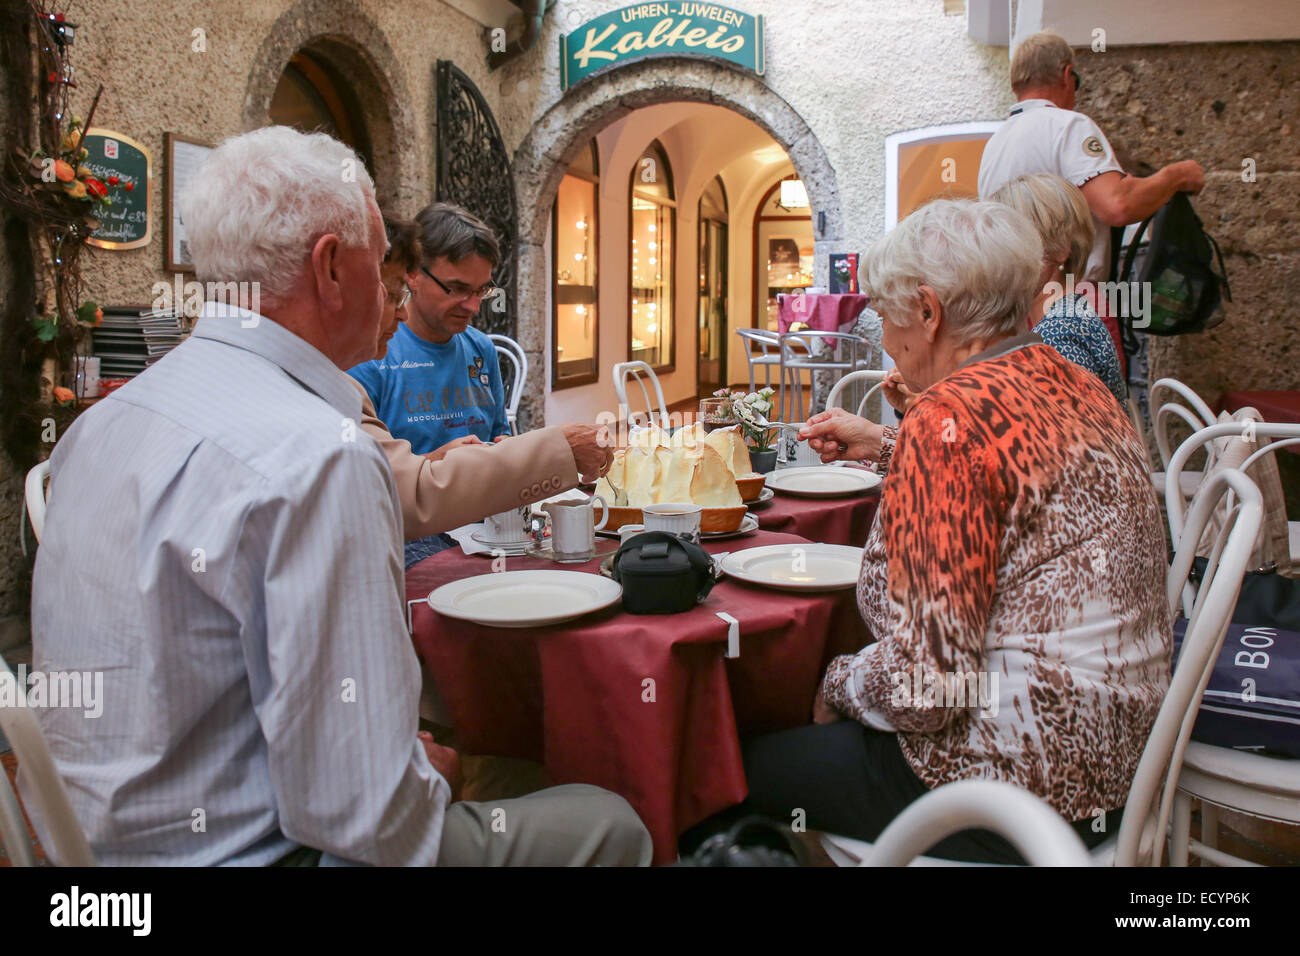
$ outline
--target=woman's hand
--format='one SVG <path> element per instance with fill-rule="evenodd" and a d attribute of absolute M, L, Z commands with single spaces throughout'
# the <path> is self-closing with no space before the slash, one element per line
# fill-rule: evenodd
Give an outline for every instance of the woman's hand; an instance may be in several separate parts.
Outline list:
<path fill-rule="evenodd" d="M 833 408 L 811 417 L 798 434 L 799 440 L 808 440 L 811 448 L 819 454 L 824 464 L 837 460 L 857 461 L 868 460 L 875 461 L 879 458 L 882 431 L 880 426 L 840 408 Z"/>
<path fill-rule="evenodd" d="M 471 434 L 457 438 L 424 455 L 428 460 L 436 462 L 441 460 L 454 448 L 471 445 L 478 445 L 485 444 L 476 436 Z"/>
<path fill-rule="evenodd" d="M 882 383 L 882 391 L 889 404 L 900 413 L 905 413 L 916 399 L 918 395 L 908 387 L 897 368 L 889 370 Z"/>
<path fill-rule="evenodd" d="M 827 724 L 836 722 L 843 719 L 842 715 L 828 704 L 825 700 L 820 688 L 813 704 L 813 720 L 815 724 Z"/>

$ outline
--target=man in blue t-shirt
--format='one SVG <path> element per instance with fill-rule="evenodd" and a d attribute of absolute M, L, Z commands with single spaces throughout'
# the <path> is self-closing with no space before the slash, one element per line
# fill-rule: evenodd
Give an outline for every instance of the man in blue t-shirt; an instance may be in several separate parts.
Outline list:
<path fill-rule="evenodd" d="M 501 257 L 497 240 L 488 226 L 462 208 L 448 203 L 433 203 L 416 216 L 423 253 L 421 266 L 407 277 L 412 293 L 406 322 L 399 326 L 384 358 L 363 363 L 348 371 L 367 391 L 378 415 L 394 436 L 409 441 L 413 452 L 439 458 L 458 445 L 493 441 L 509 435 L 505 398 L 495 346 L 487 336 L 469 324 L 494 293 L 490 278 Z"/>

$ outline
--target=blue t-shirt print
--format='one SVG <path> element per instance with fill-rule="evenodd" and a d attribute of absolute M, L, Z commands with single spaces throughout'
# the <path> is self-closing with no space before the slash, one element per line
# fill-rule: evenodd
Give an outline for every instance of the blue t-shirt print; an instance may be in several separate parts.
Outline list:
<path fill-rule="evenodd" d="M 394 436 L 409 441 L 415 454 L 428 453 L 458 437 L 473 434 L 486 443 L 500 435 L 509 434 L 504 393 L 495 347 L 486 335 L 472 327 L 443 344 L 430 343 L 417 336 L 403 322 L 390 342 L 386 357 L 356 366 L 348 371 L 367 391 L 379 417 Z"/>

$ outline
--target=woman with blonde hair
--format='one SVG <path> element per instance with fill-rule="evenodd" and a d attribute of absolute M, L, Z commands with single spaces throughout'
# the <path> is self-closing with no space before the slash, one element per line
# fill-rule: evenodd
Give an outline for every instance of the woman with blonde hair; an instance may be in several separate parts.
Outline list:
<path fill-rule="evenodd" d="M 1094 221 L 1082 191 L 1058 176 L 1044 173 L 1023 176 L 1006 184 L 989 197 L 1022 213 L 1034 226 L 1045 249 L 1037 293 L 1028 315 L 1029 327 L 1067 359 L 1097 375 L 1121 404 L 1125 403 L 1127 393 L 1114 340 L 1083 294 L 1073 290 L 1082 283 L 1094 237 Z"/>

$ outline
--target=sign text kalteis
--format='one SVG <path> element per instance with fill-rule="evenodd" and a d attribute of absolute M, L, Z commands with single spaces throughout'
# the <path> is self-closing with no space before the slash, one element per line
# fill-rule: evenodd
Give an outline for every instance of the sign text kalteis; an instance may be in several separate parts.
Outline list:
<path fill-rule="evenodd" d="M 722 60 L 753 71 L 760 76 L 765 72 L 763 18 L 714 4 L 689 2 L 660 2 L 630 5 L 593 19 L 560 39 L 561 88 L 565 90 L 596 71 L 608 66 L 650 56 L 699 56 Z"/>

